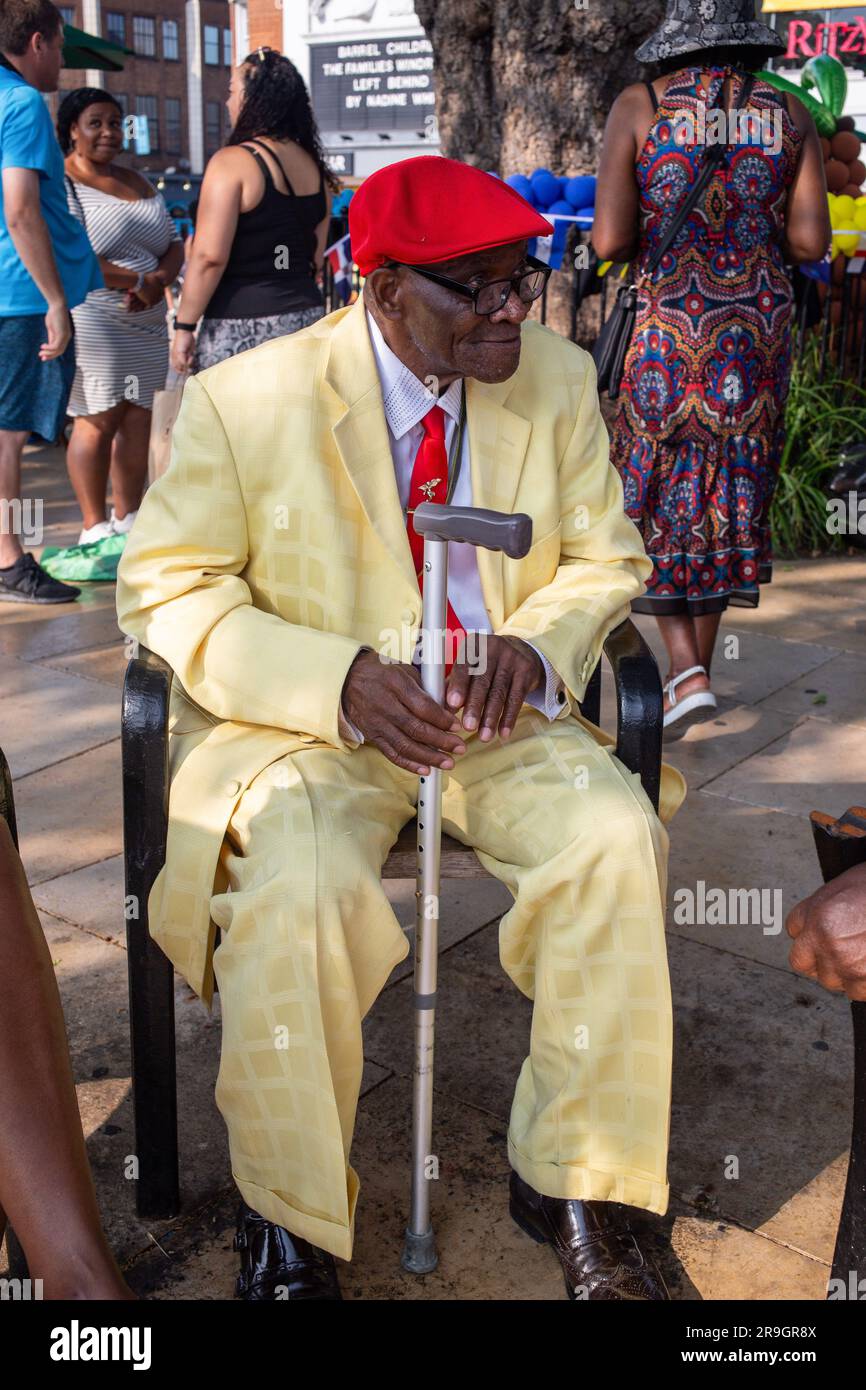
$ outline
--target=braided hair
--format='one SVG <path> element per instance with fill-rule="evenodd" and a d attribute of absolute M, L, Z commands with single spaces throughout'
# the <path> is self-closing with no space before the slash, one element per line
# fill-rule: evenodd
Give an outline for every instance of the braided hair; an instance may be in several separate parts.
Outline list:
<path fill-rule="evenodd" d="M 70 91 L 60 105 L 57 116 L 56 125 L 58 139 L 64 156 L 72 151 L 71 128 L 90 105 L 107 103 L 114 105 L 122 118 L 123 114 L 120 104 L 112 94 L 102 89 L 85 87 Z"/>
<path fill-rule="evenodd" d="M 297 69 L 289 59 L 274 49 L 263 47 L 248 55 L 241 65 L 246 71 L 242 104 L 236 123 L 227 141 L 227 145 L 237 145 L 254 138 L 268 137 L 279 140 L 288 139 L 294 141 L 314 159 L 327 184 L 335 194 L 340 189 L 339 181 L 328 165 L 321 144 L 306 85 Z"/>

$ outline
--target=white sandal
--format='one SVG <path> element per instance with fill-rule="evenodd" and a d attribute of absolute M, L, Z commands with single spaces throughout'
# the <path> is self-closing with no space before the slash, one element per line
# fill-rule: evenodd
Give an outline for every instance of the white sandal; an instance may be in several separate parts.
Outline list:
<path fill-rule="evenodd" d="M 709 690 L 695 692 L 678 701 L 676 694 L 677 685 L 698 673 L 708 677 L 706 669 L 700 664 L 687 669 L 671 679 L 663 688 L 669 700 L 670 708 L 663 718 L 663 725 L 666 729 L 675 724 L 680 724 L 683 730 L 707 717 L 707 711 L 717 709 L 716 696 Z"/>

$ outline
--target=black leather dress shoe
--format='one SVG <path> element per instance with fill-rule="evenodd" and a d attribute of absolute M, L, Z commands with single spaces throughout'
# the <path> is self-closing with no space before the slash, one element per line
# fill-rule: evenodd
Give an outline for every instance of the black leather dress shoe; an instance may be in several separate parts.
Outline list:
<path fill-rule="evenodd" d="M 516 1174 L 512 1172 L 510 1190 L 510 1212 L 517 1225 L 537 1242 L 552 1244 L 562 1266 L 568 1295 L 572 1300 L 613 1301 L 667 1301 L 670 1297 L 656 1264 L 640 1248 L 628 1225 L 628 1208 L 616 1203 L 552 1198 L 536 1192 Z"/>
<path fill-rule="evenodd" d="M 272 1222 L 268 1221 L 242 1202 L 239 1208 L 234 1248 L 240 1252 L 241 1269 L 236 1288 L 237 1296 L 247 1301 L 316 1300 L 342 1300 L 333 1256 Z"/>

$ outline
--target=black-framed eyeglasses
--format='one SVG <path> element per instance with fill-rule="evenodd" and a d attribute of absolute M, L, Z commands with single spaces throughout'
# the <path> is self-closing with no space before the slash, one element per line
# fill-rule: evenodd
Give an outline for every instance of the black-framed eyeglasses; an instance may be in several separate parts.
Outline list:
<path fill-rule="evenodd" d="M 508 279 L 492 281 L 474 288 L 420 266 L 393 260 L 388 261 L 388 266 L 402 266 L 471 300 L 476 314 L 491 315 L 504 307 L 513 289 L 517 292 L 523 303 L 531 303 L 542 295 L 551 273 L 551 267 L 532 256 L 526 256 L 524 266 Z"/>

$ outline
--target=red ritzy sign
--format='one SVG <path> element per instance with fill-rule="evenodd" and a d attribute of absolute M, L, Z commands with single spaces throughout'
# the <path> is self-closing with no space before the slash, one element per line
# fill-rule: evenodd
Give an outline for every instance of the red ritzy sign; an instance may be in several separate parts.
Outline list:
<path fill-rule="evenodd" d="M 788 47 L 785 55 L 786 59 L 806 58 L 819 55 L 824 51 L 824 31 L 828 33 L 827 52 L 843 61 L 845 54 L 866 54 L 866 18 L 859 16 L 856 20 L 814 24 L 804 20 L 790 20 L 788 27 Z"/>

